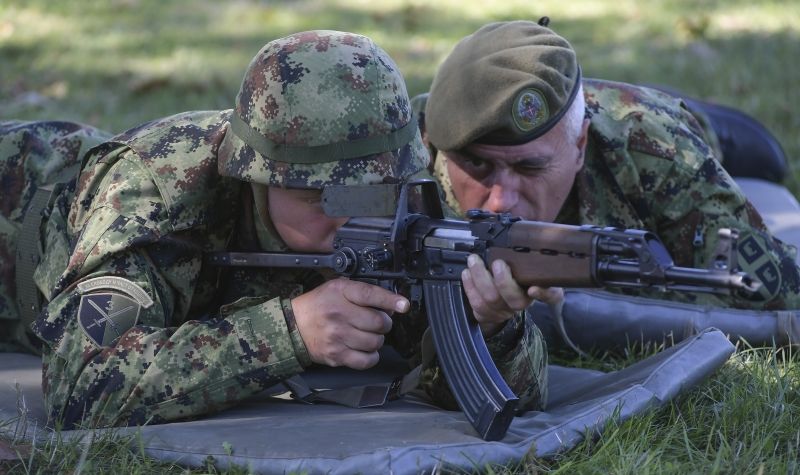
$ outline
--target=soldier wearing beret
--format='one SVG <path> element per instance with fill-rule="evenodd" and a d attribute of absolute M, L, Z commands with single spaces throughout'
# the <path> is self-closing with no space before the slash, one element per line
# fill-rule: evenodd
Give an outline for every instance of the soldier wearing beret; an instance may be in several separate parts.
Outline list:
<path fill-rule="evenodd" d="M 183 113 L 149 122 L 112 138 L 84 127 L 52 123 L 4 123 L 0 143 L 2 182 L 15 184 L 19 197 L 4 204 L 0 249 L 6 275 L 15 273 L 7 258 L 30 242 L 44 251 L 28 280 L 16 272 L 17 288 L 27 295 L 20 281 L 33 281 L 44 303 L 33 324 L 31 339 L 42 342 L 44 399 L 52 421 L 66 428 L 156 423 L 201 415 L 228 407 L 315 364 L 363 369 L 375 365 L 384 340 L 403 355 L 417 358 L 428 321 L 404 297 L 375 286 L 310 271 L 274 269 L 243 270 L 210 266 L 203 256 L 214 251 L 277 251 L 330 252 L 335 231 L 348 219 L 326 216 L 321 205 L 322 188 L 331 185 L 368 185 L 406 180 L 425 172 L 429 159 L 411 110 L 403 78 L 391 58 L 365 36 L 331 31 L 310 31 L 269 42 L 255 57 L 247 70 L 233 110 Z M 465 276 L 482 298 L 469 299 L 497 366 L 520 398 L 522 410 L 541 407 L 546 385 L 546 354 L 540 333 L 520 312 L 531 302 L 509 277 L 495 278 L 484 268 L 475 266 Z M 457 408 L 434 358 L 423 369 L 420 384 L 437 404 Z M 38 190 L 53 182 L 51 150 L 70 157 L 66 162 L 81 164 L 77 179 L 61 181 L 39 206 L 34 204 Z M 25 306 L 15 304 L 13 278 L 0 282 L 0 312 L 24 334 Z M 34 239 L 20 230 L 25 216 L 43 216 Z"/>
<path fill-rule="evenodd" d="M 774 309 L 797 308 L 800 304 L 800 274 L 795 263 L 795 250 L 774 238 L 733 180 L 721 166 L 702 128 L 680 99 L 655 90 L 622 83 L 584 78 L 572 45 L 546 26 L 548 20 L 538 22 L 520 21 L 490 23 L 460 41 L 438 69 L 429 93 L 414 99 L 415 107 L 424 112 L 424 139 L 435 155 L 434 173 L 445 190 L 448 203 L 459 212 L 478 207 L 496 212 L 508 212 L 528 219 L 569 224 L 592 224 L 652 230 L 661 237 L 678 265 L 705 268 L 713 261 L 720 227 L 739 229 L 738 264 L 764 284 L 756 295 L 722 296 L 642 292 L 645 296 L 745 309 Z M 554 304 L 561 298 L 560 289 L 540 289 L 532 294 Z"/>

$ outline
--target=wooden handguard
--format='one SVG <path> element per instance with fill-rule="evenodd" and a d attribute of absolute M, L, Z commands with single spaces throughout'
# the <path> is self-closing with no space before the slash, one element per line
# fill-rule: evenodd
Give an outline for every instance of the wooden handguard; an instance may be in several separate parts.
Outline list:
<path fill-rule="evenodd" d="M 531 221 L 518 221 L 513 224 L 509 232 L 509 247 L 490 247 L 487 252 L 488 264 L 500 258 L 508 263 L 515 278 L 520 285 L 525 286 L 531 285 L 569 287 L 592 287 L 597 285 L 595 281 L 592 256 L 594 235 L 590 232 L 585 232 L 579 227 Z"/>

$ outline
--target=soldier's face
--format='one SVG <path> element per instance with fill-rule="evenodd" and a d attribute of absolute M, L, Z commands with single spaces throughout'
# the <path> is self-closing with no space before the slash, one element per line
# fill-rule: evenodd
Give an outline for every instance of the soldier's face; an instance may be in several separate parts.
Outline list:
<path fill-rule="evenodd" d="M 292 250 L 306 252 L 332 252 L 333 239 L 337 231 L 349 218 L 334 218 L 326 216 L 323 210 L 320 190 L 285 189 L 277 187 L 268 187 L 268 199 L 270 218 L 281 238 Z"/>
<path fill-rule="evenodd" d="M 550 222 L 554 220 L 569 194 L 576 174 L 582 167 L 586 142 L 588 123 L 587 119 L 578 140 L 569 140 L 559 124 L 538 139 L 521 145 L 506 146 L 488 145 L 474 143 L 462 150 L 446 152 L 448 173 L 452 184 L 454 194 L 462 210 L 477 208 L 497 212 L 507 212 L 526 219 Z"/>

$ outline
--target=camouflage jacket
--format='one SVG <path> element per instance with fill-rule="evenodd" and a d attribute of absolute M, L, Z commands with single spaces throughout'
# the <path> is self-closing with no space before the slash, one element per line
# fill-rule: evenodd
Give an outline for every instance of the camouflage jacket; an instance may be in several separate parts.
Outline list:
<path fill-rule="evenodd" d="M 615 82 L 587 79 L 583 84 L 590 127 L 584 167 L 578 174 L 568 199 L 556 221 L 567 224 L 591 224 L 650 230 L 659 235 L 672 255 L 677 265 L 707 268 L 712 260 L 718 239 L 717 232 L 720 228 L 737 228 L 740 232 L 738 262 L 742 269 L 758 279 L 764 284 L 758 295 L 746 299 L 739 296 L 720 297 L 703 294 L 670 293 L 625 291 L 656 298 L 719 306 L 755 309 L 773 309 L 800 308 L 800 276 L 795 260 L 796 250 L 771 236 L 760 216 L 720 164 L 697 120 L 676 98 L 651 89 Z M 446 159 L 440 154 L 436 159 L 434 173 L 444 188 L 448 204 L 458 209 L 446 171 Z"/>
<path fill-rule="evenodd" d="M 29 212 L 31 202 L 40 187 L 62 181 L 74 173 L 83 155 L 87 150 L 109 138 L 110 134 L 89 126 L 72 122 L 58 121 L 29 122 L 25 121 L 1 121 L 0 126 L 0 216 L 0 352 L 27 352 L 38 353 L 37 339 L 20 321 L 17 305 L 16 244 L 19 240 L 24 218 Z"/>
<path fill-rule="evenodd" d="M 217 153 L 227 130 L 230 111 L 185 113 L 149 123 L 126 132 L 93 149 L 87 156 L 76 184 L 58 198 L 46 223 L 47 254 L 34 275 L 39 288 L 48 292 L 49 303 L 33 328 L 45 344 L 43 378 L 45 402 L 52 419 L 67 427 L 125 425 L 162 422 L 210 413 L 234 404 L 308 367 L 312 363 L 294 323 L 290 299 L 325 281 L 318 273 L 271 269 L 239 270 L 210 266 L 202 259 L 206 252 L 224 250 L 279 250 L 285 247 L 271 227 L 255 219 L 250 185 L 217 174 Z M 538 407 L 544 386 L 544 350 L 536 327 L 518 317 L 487 342 L 499 368 L 528 408 Z M 427 323 L 422 314 L 398 318 L 387 341 L 408 356 L 416 354 Z M 436 364 L 426 368 L 422 384 L 438 403 L 448 406 L 454 404 Z"/>

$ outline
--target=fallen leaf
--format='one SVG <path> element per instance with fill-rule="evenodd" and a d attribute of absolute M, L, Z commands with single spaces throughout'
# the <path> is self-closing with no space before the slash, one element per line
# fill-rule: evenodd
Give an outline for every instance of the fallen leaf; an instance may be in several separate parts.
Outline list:
<path fill-rule="evenodd" d="M 26 445 L 14 445 L 4 439 L 0 439 L 0 461 L 13 461 L 18 460 L 22 457 L 27 457 L 30 453 L 30 446 Z"/>

